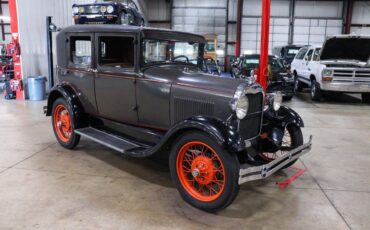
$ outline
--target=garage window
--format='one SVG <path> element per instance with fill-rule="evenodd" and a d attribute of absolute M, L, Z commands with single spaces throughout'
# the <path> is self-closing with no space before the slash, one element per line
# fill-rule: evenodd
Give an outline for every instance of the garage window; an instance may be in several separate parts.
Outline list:
<path fill-rule="evenodd" d="M 74 36 L 69 40 L 71 41 L 70 54 L 70 58 L 71 58 L 70 62 L 77 68 L 86 68 L 91 67 L 91 51 L 92 47 L 91 38 L 88 36 Z"/>
<path fill-rule="evenodd" d="M 124 68 L 129 69 L 134 67 L 134 37 L 108 36 L 103 36 L 99 38 L 99 52 L 98 63 L 100 67 L 107 68 L 121 69 Z"/>

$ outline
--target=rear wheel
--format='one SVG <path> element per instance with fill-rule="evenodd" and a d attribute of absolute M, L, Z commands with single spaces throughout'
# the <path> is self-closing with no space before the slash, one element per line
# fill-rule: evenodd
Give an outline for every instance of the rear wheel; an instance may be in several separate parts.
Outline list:
<path fill-rule="evenodd" d="M 235 199 L 239 189 L 238 181 L 239 169 L 239 163 L 236 156 L 227 152 L 222 148 L 212 139 L 208 135 L 198 132 L 192 132 L 181 136 L 171 150 L 170 159 L 170 170 L 172 178 L 183 199 L 193 206 L 200 209 L 211 212 L 215 212 L 225 208 Z"/>
<path fill-rule="evenodd" d="M 316 81 L 317 80 L 312 80 L 311 83 L 311 87 L 310 91 L 311 99 L 315 101 L 320 101 L 322 96 L 322 92 L 319 85 Z"/>
<path fill-rule="evenodd" d="M 72 149 L 77 146 L 80 140 L 80 136 L 74 132 L 75 123 L 70 107 L 64 98 L 59 98 L 54 102 L 52 112 L 52 121 L 54 133 L 59 143 L 65 148 Z"/>
<path fill-rule="evenodd" d="M 288 125 L 284 131 L 283 141 L 282 142 L 282 146 L 280 150 L 276 152 L 272 153 L 264 152 L 259 154 L 260 158 L 264 161 L 268 163 L 280 157 L 285 154 L 291 150 L 303 145 L 303 137 L 302 133 L 301 128 L 295 125 Z M 289 167 L 294 164 L 297 160 L 296 160 L 283 167 L 283 169 L 284 169 Z"/>
<path fill-rule="evenodd" d="M 370 93 L 362 93 L 362 102 L 368 104 L 370 104 Z"/>

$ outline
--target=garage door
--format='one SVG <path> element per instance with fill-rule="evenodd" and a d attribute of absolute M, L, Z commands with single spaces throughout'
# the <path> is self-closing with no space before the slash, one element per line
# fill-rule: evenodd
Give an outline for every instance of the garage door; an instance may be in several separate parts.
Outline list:
<path fill-rule="evenodd" d="M 258 52 L 260 50 L 261 24 L 261 19 L 259 18 L 247 17 L 249 18 L 243 18 L 242 25 L 241 48 L 241 52 L 244 53 Z M 274 46 L 280 46 L 288 44 L 289 36 L 289 18 L 272 18 L 270 21 L 270 37 L 269 50 L 271 51 Z"/>
<path fill-rule="evenodd" d="M 294 33 L 293 40 L 294 44 L 308 45 L 321 45 L 325 39 L 327 35 L 341 34 L 342 28 L 342 20 L 324 19 L 295 19 L 294 24 Z"/>

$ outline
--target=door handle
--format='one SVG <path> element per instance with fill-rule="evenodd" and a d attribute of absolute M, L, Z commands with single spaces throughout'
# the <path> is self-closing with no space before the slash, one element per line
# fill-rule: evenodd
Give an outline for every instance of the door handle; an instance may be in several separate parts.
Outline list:
<path fill-rule="evenodd" d="M 64 76 L 70 73 L 70 71 L 65 69 L 61 69 L 60 72 L 61 75 Z"/>
<path fill-rule="evenodd" d="M 96 69 L 88 68 L 87 71 L 89 72 L 96 73 L 99 71 Z"/>

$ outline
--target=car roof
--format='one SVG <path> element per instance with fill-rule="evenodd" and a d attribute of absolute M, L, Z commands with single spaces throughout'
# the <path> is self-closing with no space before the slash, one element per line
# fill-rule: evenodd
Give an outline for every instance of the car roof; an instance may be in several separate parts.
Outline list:
<path fill-rule="evenodd" d="M 370 35 L 363 35 L 359 34 L 361 35 L 353 34 L 340 34 L 338 35 L 331 35 L 327 36 L 327 39 L 336 38 L 370 38 Z"/>
<path fill-rule="evenodd" d="M 191 41 L 197 43 L 206 43 L 205 39 L 203 36 L 186 32 L 181 32 L 172 30 L 155 28 L 147 27 L 143 27 L 126 25 L 110 24 L 97 24 L 87 25 L 75 25 L 64 28 L 59 33 L 85 33 L 83 32 L 92 33 L 109 33 L 107 32 L 114 33 L 141 33 L 145 37 L 149 37 L 155 39 L 155 38 L 162 39 L 167 39 L 183 41 Z"/>

